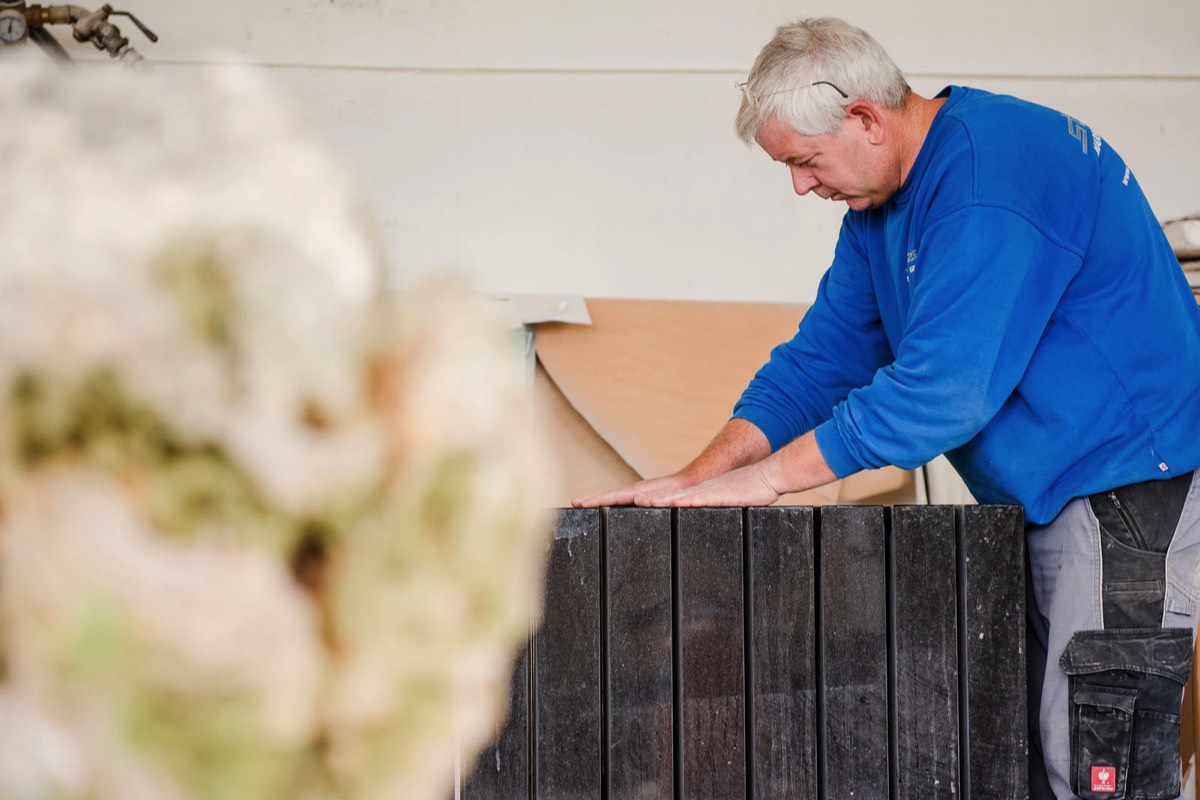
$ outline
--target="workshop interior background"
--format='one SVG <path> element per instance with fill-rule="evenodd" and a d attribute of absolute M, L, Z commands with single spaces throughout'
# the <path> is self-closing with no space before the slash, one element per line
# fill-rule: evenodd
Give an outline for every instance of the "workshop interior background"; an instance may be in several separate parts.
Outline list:
<path fill-rule="evenodd" d="M 1019 0 L 997 3 L 749 0 L 581 0 L 210 0 L 129 1 L 127 7 L 161 38 L 151 45 L 126 18 L 113 20 L 163 75 L 193 71 L 205 62 L 232 57 L 263 65 L 323 135 L 361 171 L 383 229 L 393 286 L 407 287 L 432 274 L 454 273 L 485 292 L 692 300 L 810 302 L 833 249 L 843 205 L 794 197 L 783 169 L 737 139 L 732 130 L 739 81 L 778 23 L 804 16 L 838 14 L 876 35 L 923 95 L 955 82 L 1015 94 L 1058 108 L 1090 125 L 1130 163 L 1162 221 L 1200 210 L 1200 4 L 1193 0 L 1133 4 L 1122 0 Z M 55 33 L 75 58 L 105 69 L 120 68 L 60 27 Z M 0 60 L 47 58 L 29 42 L 0 50 Z"/>
<path fill-rule="evenodd" d="M 221 0 L 128 0 L 130 10 L 161 38 L 151 45 L 126 18 L 115 20 L 152 67 L 167 78 L 198 72 L 207 63 L 233 59 L 260 65 L 320 134 L 359 172 L 381 229 L 391 287 L 404 290 L 434 276 L 456 275 L 486 295 L 575 295 L 590 298 L 809 303 L 832 253 L 844 205 L 794 197 L 785 170 L 733 134 L 739 82 L 777 25 L 802 16 L 839 15 L 867 29 L 886 47 L 917 91 L 928 97 L 952 82 L 1012 94 L 1052 106 L 1086 123 L 1121 153 L 1143 186 L 1160 221 L 1200 212 L 1200 1 L 1172 0 L 1137 5 L 1124 0 L 1020 0 L 991 4 L 922 0 L 908 3 L 757 0 Z M 85 70 L 120 70 L 104 53 L 72 41 L 68 27 L 51 30 Z M 0 62 L 47 59 L 45 53 L 29 42 L 0 48 Z"/>

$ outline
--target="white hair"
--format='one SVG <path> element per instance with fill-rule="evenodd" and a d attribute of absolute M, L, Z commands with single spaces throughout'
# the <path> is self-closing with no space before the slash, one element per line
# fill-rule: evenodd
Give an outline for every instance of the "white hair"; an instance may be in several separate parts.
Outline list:
<path fill-rule="evenodd" d="M 845 106 L 856 100 L 866 100 L 891 109 L 901 109 L 912 91 L 898 68 L 880 44 L 864 31 L 837 18 L 825 17 L 804 20 L 778 28 L 774 37 L 760 52 L 743 87 L 743 99 L 736 118 L 736 132 L 747 143 L 752 142 L 761 125 L 773 116 L 802 135 L 830 134 L 838 128 L 845 116 Z"/>

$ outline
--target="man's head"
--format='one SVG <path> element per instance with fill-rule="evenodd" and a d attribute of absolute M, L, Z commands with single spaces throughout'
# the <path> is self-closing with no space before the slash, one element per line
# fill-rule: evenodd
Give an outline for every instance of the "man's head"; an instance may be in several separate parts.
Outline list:
<path fill-rule="evenodd" d="M 906 172 L 903 113 L 913 95 L 901 72 L 880 45 L 865 32 L 836 18 L 807 19 L 778 29 L 774 38 L 761 51 L 743 88 L 743 97 L 736 124 L 739 136 L 748 142 L 755 141 L 774 159 L 788 165 L 796 194 L 812 192 L 826 199 L 843 200 L 856 211 L 881 204 L 899 188 Z"/>
<path fill-rule="evenodd" d="M 911 91 L 901 72 L 882 47 L 864 31 L 835 18 L 815 18 L 780 27 L 775 36 L 760 52 L 743 87 L 743 99 L 735 122 L 738 135 L 748 143 L 754 141 L 759 127 L 773 116 L 803 136 L 835 133 L 846 114 L 846 106 L 855 101 L 867 101 L 883 108 L 898 110 L 903 107 Z"/>

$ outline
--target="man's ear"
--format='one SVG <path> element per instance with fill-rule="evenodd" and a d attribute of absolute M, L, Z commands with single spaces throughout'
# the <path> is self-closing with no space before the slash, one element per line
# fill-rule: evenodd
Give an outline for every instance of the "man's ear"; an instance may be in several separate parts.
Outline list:
<path fill-rule="evenodd" d="M 877 107 L 867 101 L 855 101 L 846 107 L 847 117 L 853 125 L 857 126 L 866 134 L 867 140 L 870 144 L 877 145 L 883 143 L 886 137 L 886 133 L 883 116 Z"/>

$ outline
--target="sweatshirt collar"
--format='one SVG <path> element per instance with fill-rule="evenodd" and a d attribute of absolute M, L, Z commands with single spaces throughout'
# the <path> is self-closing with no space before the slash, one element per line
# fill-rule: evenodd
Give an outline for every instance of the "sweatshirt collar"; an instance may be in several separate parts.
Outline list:
<path fill-rule="evenodd" d="M 962 99 L 967 90 L 957 86 L 946 86 L 934 98 L 946 98 L 946 102 L 939 108 L 931 123 L 920 150 L 902 186 L 892 197 L 891 202 L 898 206 L 902 206 L 907 202 L 913 187 L 921 182 L 921 178 L 929 165 L 933 151 L 937 149 L 936 137 L 943 120 L 949 113 L 950 109 Z"/>

